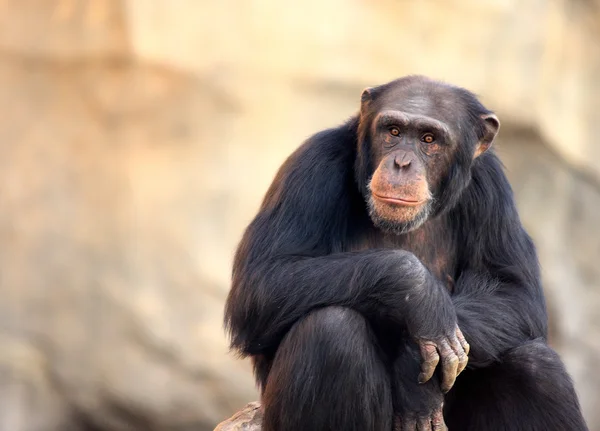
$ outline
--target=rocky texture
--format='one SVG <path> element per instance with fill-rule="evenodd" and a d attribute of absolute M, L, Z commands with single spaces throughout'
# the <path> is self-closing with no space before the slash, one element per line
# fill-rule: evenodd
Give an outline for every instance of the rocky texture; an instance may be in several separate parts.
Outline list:
<path fill-rule="evenodd" d="M 229 355 L 220 325 L 225 289 L 220 289 L 197 268 L 211 234 L 216 240 L 226 225 L 214 231 L 194 221 L 217 216 L 228 203 L 211 200 L 210 183 L 196 173 L 202 157 L 208 156 L 189 142 L 200 134 L 195 117 L 216 103 L 198 80 L 154 67 L 131 64 L 61 66 L 15 63 L 0 65 L 0 106 L 6 107 L 0 134 L 0 157 L 2 161 L 0 237 L 7 246 L 0 251 L 2 270 L 0 328 L 21 349 L 41 359 L 21 361 L 10 343 L 3 343 L 0 364 L 8 374 L 33 372 L 29 380 L 45 377 L 56 385 L 75 411 L 104 429 L 155 429 L 146 424 L 169 424 L 204 423 L 208 428 L 237 403 L 243 403 L 253 392 L 246 366 Z M 0 411 L 17 413 L 14 399 L 5 397 L 7 404 L 0 404 Z M 25 87 L 37 92 L 35 98 L 22 97 Z M 175 177 L 168 173 L 172 168 L 179 172 Z"/>
<path fill-rule="evenodd" d="M 241 410 L 230 418 L 224 421 L 217 426 L 214 431 L 261 431 L 262 414 L 260 407 L 260 403 L 256 402 L 253 402 L 248 404 L 245 408 Z"/>
<path fill-rule="evenodd" d="M 593 431 L 600 428 L 598 409 L 600 386 L 595 370 L 600 355 L 598 310 L 600 303 L 599 244 L 600 59 L 598 7 L 592 0 L 517 2 L 513 0 L 402 1 L 360 2 L 306 0 L 300 3 L 223 1 L 219 2 L 172 1 L 0 0 L 0 278 L 0 431 L 75 431 L 94 426 L 97 430 L 206 431 L 257 396 L 247 361 L 239 361 L 228 350 L 221 323 L 223 303 L 228 289 L 232 252 L 282 160 L 310 133 L 341 122 L 356 110 L 361 88 L 409 73 L 423 73 L 467 86 L 481 94 L 486 104 L 496 109 L 504 121 L 499 146 L 515 188 L 523 219 L 539 246 L 553 319 L 553 340 L 573 375 Z"/>

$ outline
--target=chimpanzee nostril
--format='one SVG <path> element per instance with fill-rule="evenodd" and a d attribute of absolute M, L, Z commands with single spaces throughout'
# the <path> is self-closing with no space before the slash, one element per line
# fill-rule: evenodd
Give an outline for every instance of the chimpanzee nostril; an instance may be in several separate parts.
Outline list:
<path fill-rule="evenodd" d="M 401 156 L 396 156 L 394 160 L 395 165 L 400 169 L 407 168 L 409 167 L 412 161 L 410 157 L 409 156 L 408 158 L 406 153 Z"/>

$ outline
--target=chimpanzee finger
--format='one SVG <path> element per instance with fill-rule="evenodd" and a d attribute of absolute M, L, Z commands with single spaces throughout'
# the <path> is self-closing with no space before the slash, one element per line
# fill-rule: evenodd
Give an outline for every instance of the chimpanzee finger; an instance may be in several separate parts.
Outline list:
<path fill-rule="evenodd" d="M 457 337 L 450 337 L 450 343 L 453 350 L 457 356 L 459 362 L 457 371 L 457 375 L 463 371 L 466 366 L 468 361 L 468 357 L 461 345 Z"/>
<path fill-rule="evenodd" d="M 457 326 L 456 331 L 456 335 L 466 354 L 468 355 L 470 350 L 470 346 L 466 340 L 461 330 Z"/>
<path fill-rule="evenodd" d="M 433 413 L 431 424 L 432 422 L 432 430 L 435 431 L 442 431 L 447 429 L 444 422 L 442 409 L 440 409 Z"/>
<path fill-rule="evenodd" d="M 442 379 L 442 386 L 441 388 L 444 393 L 448 392 L 452 387 L 456 379 L 459 361 L 457 355 L 455 354 L 447 340 L 442 340 L 440 343 L 440 352 L 442 359 L 443 376 Z"/>
<path fill-rule="evenodd" d="M 432 377 L 437 366 L 440 358 L 435 344 L 425 341 L 427 342 L 419 342 L 420 346 L 421 354 L 423 361 L 421 368 L 422 371 L 419 375 L 418 379 L 419 383 L 425 383 Z"/>
<path fill-rule="evenodd" d="M 416 423 L 416 419 L 412 418 L 413 419 L 408 418 L 410 419 L 403 419 L 402 422 L 402 431 L 415 431 L 416 429 L 417 424 Z"/>
<path fill-rule="evenodd" d="M 427 418 L 419 418 L 417 422 L 417 428 L 416 426 L 417 431 L 431 431 L 431 421 L 429 417 L 425 417 Z"/>

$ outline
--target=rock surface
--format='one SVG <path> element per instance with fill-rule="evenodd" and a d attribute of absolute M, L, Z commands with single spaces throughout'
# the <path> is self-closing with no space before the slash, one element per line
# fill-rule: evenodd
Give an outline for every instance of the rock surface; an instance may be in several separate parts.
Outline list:
<path fill-rule="evenodd" d="M 307 0 L 292 4 L 278 2 L 134 0 L 0 0 L 0 263 L 0 431 L 130 431 L 206 431 L 257 397 L 248 362 L 238 360 L 228 349 L 222 326 L 223 304 L 228 290 L 233 250 L 281 162 L 303 139 L 320 129 L 340 123 L 357 109 L 361 89 L 408 73 L 423 73 L 469 87 L 498 112 L 503 123 L 498 146 L 513 184 L 524 223 L 539 246 L 553 325 L 552 339 L 574 377 L 591 430 L 600 430 L 600 380 L 596 371 L 600 353 L 600 267 L 600 43 L 600 13 L 595 0 L 537 0 L 518 4 L 516 0 L 399 1 L 361 2 Z"/>
<path fill-rule="evenodd" d="M 260 408 L 260 403 L 256 402 L 253 402 L 248 404 L 245 408 L 241 410 L 230 418 L 224 421 L 217 426 L 214 431 L 261 431 L 262 414 Z"/>

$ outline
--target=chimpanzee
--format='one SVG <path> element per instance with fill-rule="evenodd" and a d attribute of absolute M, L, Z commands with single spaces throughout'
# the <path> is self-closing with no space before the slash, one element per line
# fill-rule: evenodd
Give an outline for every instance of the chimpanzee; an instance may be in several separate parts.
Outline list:
<path fill-rule="evenodd" d="M 587 429 L 573 385 L 558 355 L 546 344 L 547 318 L 536 250 L 519 219 L 511 189 L 499 160 L 490 147 L 501 127 L 498 118 L 467 90 L 420 76 L 408 76 L 362 92 L 360 112 L 341 126 L 316 133 L 289 157 L 277 174 L 256 217 L 248 227 L 235 256 L 232 285 L 224 317 L 235 349 L 245 356 L 251 356 L 262 395 L 265 431 L 353 431 L 462 430 L 556 431 Z"/>

